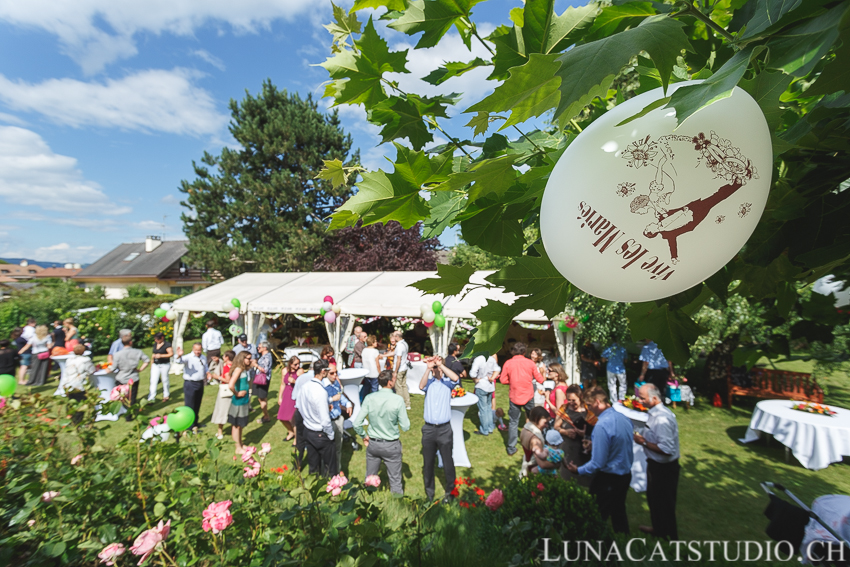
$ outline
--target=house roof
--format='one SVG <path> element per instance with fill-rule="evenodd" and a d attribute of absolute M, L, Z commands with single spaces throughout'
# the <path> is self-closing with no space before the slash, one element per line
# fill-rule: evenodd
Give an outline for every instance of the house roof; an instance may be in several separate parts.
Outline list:
<path fill-rule="evenodd" d="M 186 254 L 187 250 L 187 241 L 166 241 L 150 252 L 145 252 L 145 243 L 123 243 L 92 264 L 81 271 L 74 277 L 78 279 L 98 277 L 158 277 Z"/>
<path fill-rule="evenodd" d="M 74 269 L 62 268 L 47 268 L 31 276 L 34 278 L 64 278 L 76 276 L 83 270 L 79 268 Z"/>
<path fill-rule="evenodd" d="M 7 276 L 15 278 L 28 278 L 44 270 L 44 268 L 38 265 L 30 264 L 26 266 L 22 266 L 17 264 L 0 264 L 0 276 Z"/>

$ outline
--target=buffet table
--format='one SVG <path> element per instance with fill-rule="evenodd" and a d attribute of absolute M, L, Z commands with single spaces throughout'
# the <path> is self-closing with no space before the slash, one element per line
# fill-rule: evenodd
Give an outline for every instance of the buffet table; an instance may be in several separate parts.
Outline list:
<path fill-rule="evenodd" d="M 412 394 L 424 395 L 426 393 L 419 388 L 419 384 L 423 376 L 427 370 L 427 364 L 421 360 L 416 362 L 411 362 L 411 368 L 408 369 L 406 377 L 409 393 Z"/>
<path fill-rule="evenodd" d="M 360 386 L 364 378 L 368 373 L 367 369 L 357 368 L 340 369 L 338 378 L 343 387 L 343 392 L 351 401 L 353 405 L 351 417 L 344 422 L 344 429 L 348 429 L 352 427 L 352 420 L 356 417 L 360 410 L 360 399 L 359 394 Z"/>
<path fill-rule="evenodd" d="M 644 448 L 633 441 L 633 447 L 634 459 L 631 471 L 631 481 L 630 486 L 636 492 L 640 493 L 646 491 L 647 483 L 647 459 L 645 453 Z M 620 401 L 611 406 L 617 412 L 628 417 L 631 421 L 635 431 L 642 434 L 648 419 L 648 413 L 628 408 L 624 406 Z"/>
<path fill-rule="evenodd" d="M 746 434 L 740 441 L 744 443 L 748 443 L 760 438 L 762 432 L 772 435 L 775 439 L 787 447 L 806 469 L 821 470 L 833 463 L 842 461 L 844 456 L 850 456 L 850 410 L 838 407 L 829 406 L 837 415 L 831 416 L 794 410 L 792 406 L 801 403 L 788 400 L 764 400 L 757 403 Z"/>
<path fill-rule="evenodd" d="M 453 435 L 453 449 L 452 454 L 455 467 L 471 467 L 465 445 L 463 426 L 466 411 L 470 407 L 478 404 L 478 399 L 477 395 L 467 392 L 464 396 L 451 399 L 451 424 Z M 438 451 L 438 465 L 442 467 L 442 459 Z"/>
<path fill-rule="evenodd" d="M 116 385 L 115 374 L 105 370 L 98 370 L 92 376 L 92 381 L 101 392 L 100 398 L 105 403 L 110 403 L 110 394 L 112 390 Z M 117 414 L 106 414 L 99 411 L 94 421 L 117 421 L 120 415 L 127 413 L 125 408 L 122 404 Z M 98 411 L 101 406 L 97 406 Z"/>

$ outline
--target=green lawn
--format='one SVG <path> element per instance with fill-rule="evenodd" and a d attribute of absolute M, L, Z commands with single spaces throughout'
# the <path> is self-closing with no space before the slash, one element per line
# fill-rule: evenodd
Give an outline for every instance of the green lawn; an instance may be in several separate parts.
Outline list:
<path fill-rule="evenodd" d="M 762 513 L 768 501 L 758 484 L 762 481 L 779 481 L 808 503 L 820 495 L 834 493 L 850 493 L 849 459 L 820 471 L 807 471 L 791 456 L 786 464 L 784 447 L 775 441 L 742 445 L 736 440 L 744 435 L 756 400 L 743 400 L 730 410 L 712 407 L 701 398 L 696 407 L 687 411 L 680 407 L 676 411 L 680 428 L 682 476 L 680 480 L 678 503 L 678 521 L 681 538 L 696 540 L 762 540 L 767 522 Z M 474 467 L 457 469 L 459 476 L 472 477 L 487 490 L 502 486 L 519 471 L 520 453 L 510 458 L 505 451 L 506 431 L 485 438 L 472 434 L 478 423 L 477 412 L 474 407 L 468 411 L 464 429 L 469 456 Z M 421 468 L 420 429 L 423 424 L 423 396 L 412 396 L 411 430 L 403 434 L 405 491 L 411 496 L 424 496 Z M 285 428 L 275 420 L 264 425 L 255 422 L 260 414 L 258 404 L 252 400 L 252 422 L 245 430 L 245 442 L 249 444 L 272 443 L 273 451 L 266 462 L 270 466 L 292 465 L 291 445 L 283 442 Z M 827 403 L 850 407 L 850 380 L 842 373 L 820 381 L 828 390 Z M 628 511 L 633 532 L 641 524 L 650 524 L 645 495 L 629 492 Z M 343 468 L 350 476 L 362 478 L 365 473 L 364 450 L 354 452 L 347 444 L 343 453 Z M 171 376 L 171 400 L 166 405 L 159 401 L 152 406 L 152 415 L 162 415 L 182 404 L 182 377 Z M 215 434 L 216 427 L 209 423 L 215 400 L 216 388 L 208 387 L 205 392 L 200 421 L 208 424 L 197 437 L 204 439 Z M 132 425 L 122 420 L 114 423 L 101 422 L 100 426 L 106 429 L 106 442 L 115 441 L 130 432 Z M 272 415 L 276 417 L 280 374 L 276 367 L 270 398 Z M 507 408 L 507 387 L 497 385 L 497 398 L 499 405 Z M 149 371 L 141 375 L 140 398 L 147 396 Z M 805 363 L 793 362 L 777 366 L 791 370 L 809 370 Z M 50 394 L 56 388 L 56 382 L 52 381 L 49 386 L 37 390 Z M 221 459 L 232 462 L 230 454 L 223 451 Z"/>

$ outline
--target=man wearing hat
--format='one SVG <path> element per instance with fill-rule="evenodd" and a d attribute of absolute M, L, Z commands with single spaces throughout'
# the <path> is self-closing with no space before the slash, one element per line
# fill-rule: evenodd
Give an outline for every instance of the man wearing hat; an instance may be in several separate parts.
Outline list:
<path fill-rule="evenodd" d="M 243 351 L 248 351 L 252 355 L 252 359 L 256 359 L 258 356 L 258 354 L 255 346 L 248 343 L 247 335 L 243 333 L 237 336 L 238 344 L 234 346 L 233 351 L 237 354 Z"/>

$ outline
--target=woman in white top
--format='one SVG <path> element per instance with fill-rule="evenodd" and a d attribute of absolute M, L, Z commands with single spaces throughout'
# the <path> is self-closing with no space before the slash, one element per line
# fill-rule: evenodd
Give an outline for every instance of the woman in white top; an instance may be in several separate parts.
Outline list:
<path fill-rule="evenodd" d="M 26 385 L 29 386 L 42 386 L 46 383 L 51 363 L 49 353 L 53 345 L 52 337 L 48 331 L 47 325 L 40 325 L 36 327 L 34 336 L 28 342 L 18 353 L 23 354 L 29 350 L 33 353 L 32 366 L 30 372 L 30 378 Z"/>
<path fill-rule="evenodd" d="M 367 372 L 360 393 L 361 404 L 364 398 L 371 393 L 378 391 L 378 379 L 379 371 L 378 362 L 379 352 L 376 347 L 377 339 L 374 335 L 369 335 L 366 340 L 366 346 L 363 350 L 361 356 L 363 363 L 363 367 Z"/>
<path fill-rule="evenodd" d="M 532 362 L 534 362 L 539 372 L 544 376 L 548 376 L 548 370 L 543 361 L 543 357 L 541 349 L 535 348 L 530 351 L 530 358 Z M 540 407 L 544 406 L 546 399 L 546 393 L 542 384 L 535 383 L 534 404 L 535 407 Z"/>

